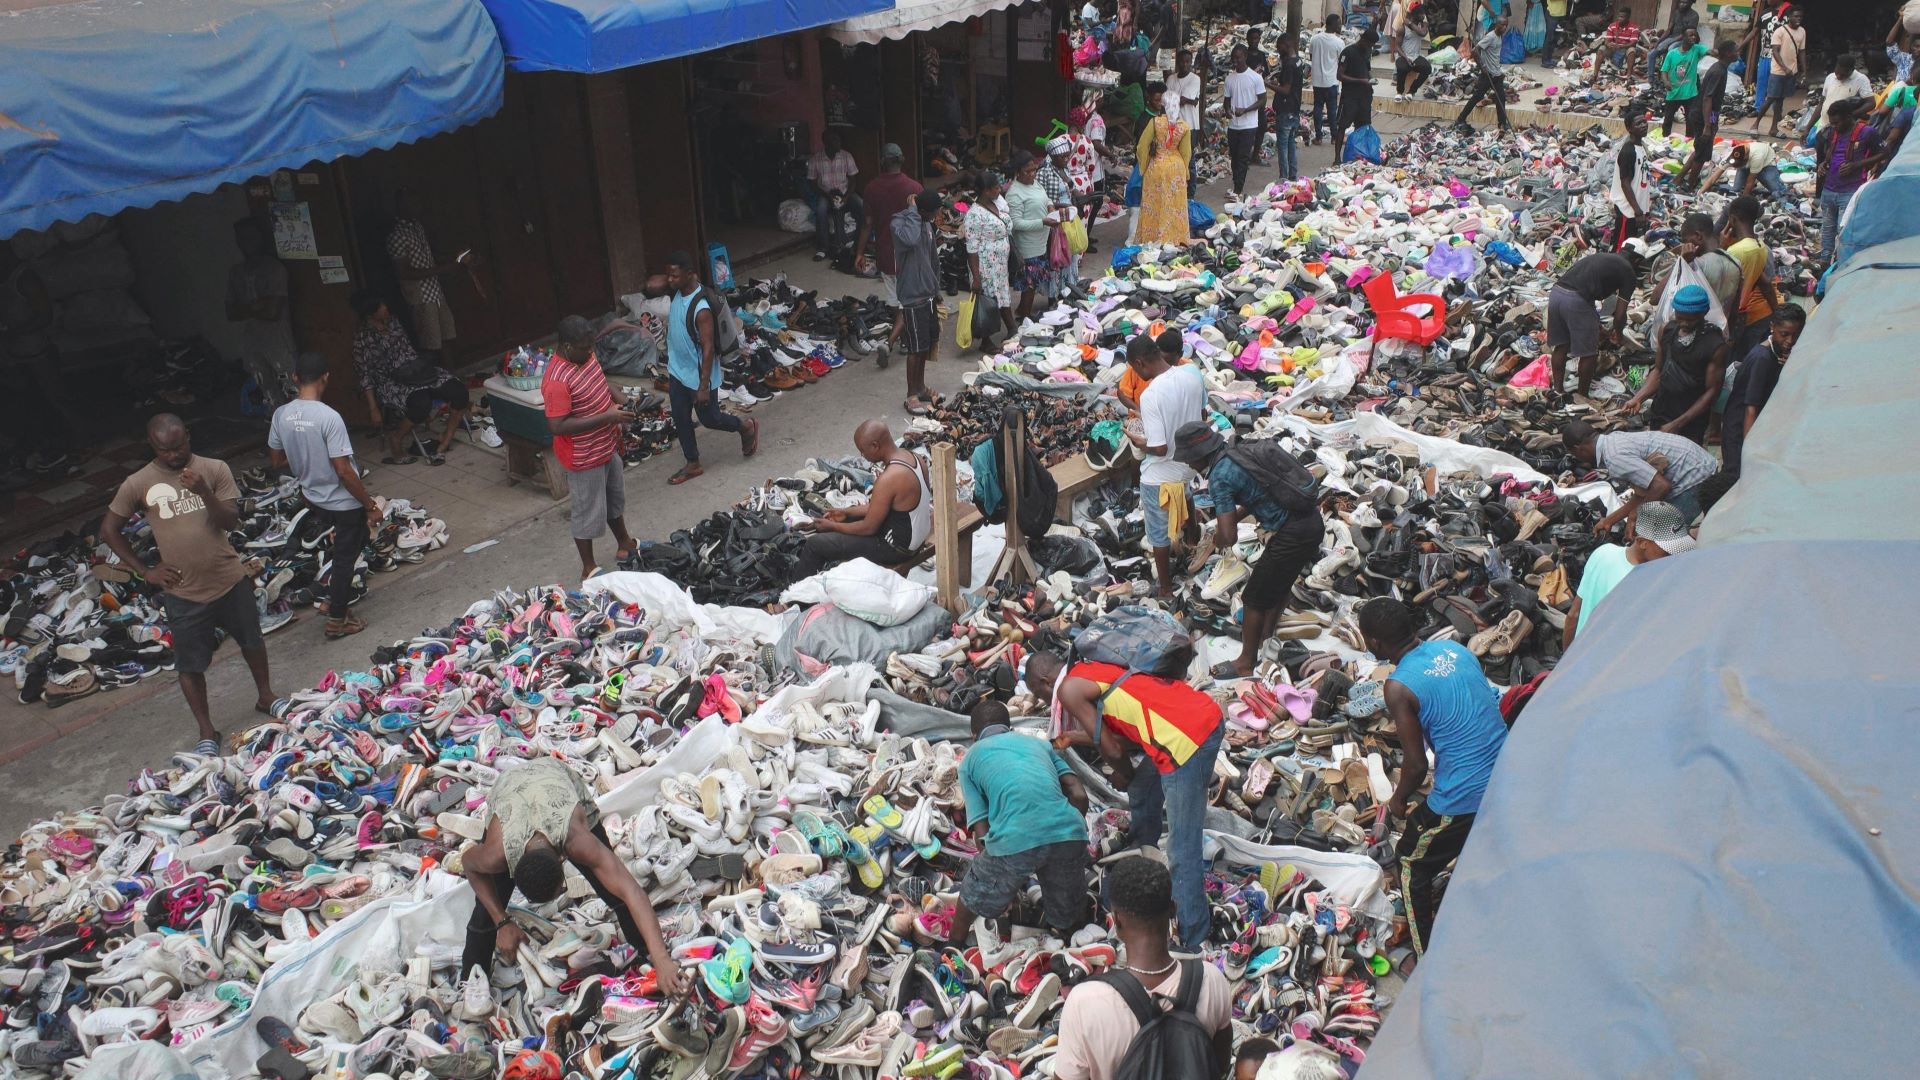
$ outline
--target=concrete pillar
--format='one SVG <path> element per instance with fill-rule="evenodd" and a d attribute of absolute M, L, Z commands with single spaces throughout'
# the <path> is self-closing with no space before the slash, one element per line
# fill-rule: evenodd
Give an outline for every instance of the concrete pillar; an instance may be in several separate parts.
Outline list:
<path fill-rule="evenodd" d="M 615 297 L 639 291 L 647 278 L 629 103 L 624 70 L 584 76 L 592 148 L 610 280 Z"/>

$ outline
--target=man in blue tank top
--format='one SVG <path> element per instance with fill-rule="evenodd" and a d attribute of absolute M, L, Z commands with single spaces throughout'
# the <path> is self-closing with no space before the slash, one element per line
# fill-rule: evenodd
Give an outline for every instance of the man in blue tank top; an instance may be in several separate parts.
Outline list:
<path fill-rule="evenodd" d="M 1412 611 L 1399 600 L 1383 597 L 1368 601 L 1359 611 L 1359 626 L 1369 651 L 1381 661 L 1396 665 L 1383 694 L 1404 751 L 1400 777 L 1386 810 L 1407 822 L 1398 849 L 1403 899 L 1416 951 L 1425 952 L 1438 903 L 1432 892 L 1435 876 L 1459 857 L 1507 733 L 1495 692 L 1474 655 L 1456 640 L 1421 641 Z M 1422 805 L 1409 811 L 1408 800 L 1422 788 L 1429 774 L 1427 753 L 1431 747 L 1433 787 Z"/>

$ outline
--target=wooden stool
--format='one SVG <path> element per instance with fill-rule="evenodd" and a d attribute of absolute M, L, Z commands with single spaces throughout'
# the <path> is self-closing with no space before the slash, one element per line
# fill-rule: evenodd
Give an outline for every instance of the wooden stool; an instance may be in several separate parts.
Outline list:
<path fill-rule="evenodd" d="M 1010 155 L 1010 129 L 1004 125 L 984 125 L 976 134 L 973 149 L 973 157 L 980 165 L 991 165 L 1006 160 Z"/>
<path fill-rule="evenodd" d="M 544 482 L 554 500 L 565 498 L 569 490 L 565 471 L 551 450 L 518 436 L 501 431 L 501 438 L 507 449 L 507 481 L 510 487 L 523 479 Z"/>

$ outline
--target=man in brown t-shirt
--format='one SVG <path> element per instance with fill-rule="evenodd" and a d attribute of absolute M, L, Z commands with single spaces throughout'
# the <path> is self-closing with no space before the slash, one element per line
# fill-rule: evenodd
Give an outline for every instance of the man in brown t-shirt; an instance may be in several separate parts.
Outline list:
<path fill-rule="evenodd" d="M 216 644 L 216 630 L 224 630 L 239 645 L 257 687 L 256 711 L 269 714 L 276 696 L 270 684 L 268 663 L 252 581 L 226 535 L 238 522 L 238 488 L 226 463 L 192 454 L 187 426 L 174 414 L 160 414 L 149 422 L 146 436 L 155 456 L 149 464 L 122 482 L 101 524 L 103 539 L 124 564 L 161 589 L 180 685 L 200 731 L 195 753 L 217 754 L 219 733 L 211 724 L 205 674 Z M 136 512 L 144 513 L 162 561 L 150 566 L 137 556 L 121 529 Z"/>

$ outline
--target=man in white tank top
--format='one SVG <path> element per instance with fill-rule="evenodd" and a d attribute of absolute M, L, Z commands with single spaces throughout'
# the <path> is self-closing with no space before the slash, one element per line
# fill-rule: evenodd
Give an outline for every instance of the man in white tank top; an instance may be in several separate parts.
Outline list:
<path fill-rule="evenodd" d="M 899 448 L 885 422 L 869 419 L 856 429 L 854 442 L 862 457 L 876 466 L 877 476 L 866 504 L 829 512 L 812 523 L 813 534 L 801 548 L 796 566 L 796 579 L 812 576 L 827 568 L 859 557 L 892 568 L 925 543 L 931 532 L 932 492 L 925 461 Z"/>

